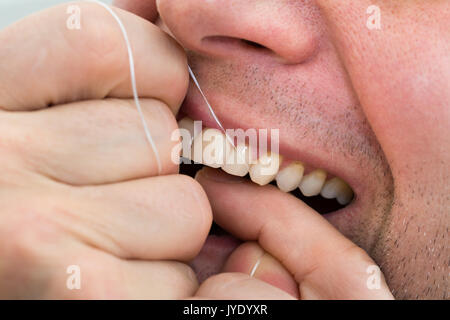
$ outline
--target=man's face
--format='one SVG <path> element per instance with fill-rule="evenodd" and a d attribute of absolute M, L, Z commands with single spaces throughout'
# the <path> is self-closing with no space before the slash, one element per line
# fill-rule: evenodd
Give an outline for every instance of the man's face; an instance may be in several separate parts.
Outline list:
<path fill-rule="evenodd" d="M 159 24 L 172 33 L 188 52 L 189 62 L 216 113 L 226 128 L 274 128 L 280 130 L 280 154 L 289 159 L 301 161 L 314 168 L 322 168 L 348 182 L 355 193 L 355 201 L 343 210 L 324 216 L 343 233 L 367 251 L 381 267 L 395 296 L 399 298 L 446 298 L 449 254 L 448 237 L 449 214 L 450 112 L 450 1 L 376 1 L 380 14 L 380 29 L 368 28 L 367 21 L 375 12 L 366 13 L 371 1 L 281 0 L 234 0 L 228 1 L 208 0 L 159 0 L 158 5 L 160 16 Z M 191 87 L 182 111 L 194 119 L 203 119 L 207 126 L 213 123 L 196 89 Z"/>

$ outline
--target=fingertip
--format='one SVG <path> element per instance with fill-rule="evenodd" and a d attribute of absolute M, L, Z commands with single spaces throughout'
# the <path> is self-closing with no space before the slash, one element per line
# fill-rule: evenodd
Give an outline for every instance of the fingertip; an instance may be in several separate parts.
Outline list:
<path fill-rule="evenodd" d="M 230 256 L 224 266 L 222 272 L 237 272 L 246 274 L 251 275 L 255 265 L 261 258 L 265 254 L 261 247 L 258 246 L 256 242 L 250 241 L 252 242 L 246 242 L 239 246 Z"/>

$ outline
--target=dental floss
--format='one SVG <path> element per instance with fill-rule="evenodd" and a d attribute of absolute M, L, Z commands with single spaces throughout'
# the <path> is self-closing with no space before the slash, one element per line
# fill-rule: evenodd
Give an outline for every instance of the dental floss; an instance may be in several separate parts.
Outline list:
<path fill-rule="evenodd" d="M 85 1 L 96 3 L 103 7 L 111 14 L 118 24 L 122 33 L 126 44 L 129 60 L 131 82 L 134 100 L 137 109 L 143 125 L 144 130 L 147 140 L 151 147 L 156 157 L 158 168 L 158 173 L 161 174 L 162 170 L 161 162 L 158 151 L 155 144 L 142 111 L 137 90 L 134 60 L 127 32 L 122 22 L 115 12 L 107 5 L 97 0 L 87 0 Z M 190 66 L 188 65 L 189 74 L 200 93 L 210 113 L 233 147 L 236 148 L 234 141 L 230 138 L 214 111 L 204 93 L 197 79 Z M 250 277 L 253 277 L 261 261 L 260 257 L 250 272 Z"/>
<path fill-rule="evenodd" d="M 107 5 L 97 0 L 87 0 L 85 1 L 96 3 L 103 7 L 111 14 L 118 24 L 122 33 L 126 44 L 129 60 L 130 72 L 133 95 L 136 107 L 143 125 L 144 130 L 147 140 L 155 155 L 158 167 L 158 173 L 161 174 L 162 170 L 161 160 L 160 159 L 159 154 L 153 139 L 142 111 L 137 90 L 136 81 L 134 60 L 130 43 L 126 30 L 122 22 L 115 12 Z M 202 89 L 197 79 L 190 66 L 188 64 L 188 69 L 190 76 L 201 95 L 210 113 L 217 124 L 233 147 L 236 148 L 233 139 L 230 138 L 214 111 Z"/>
<path fill-rule="evenodd" d="M 250 273 L 250 277 L 254 277 L 254 275 L 261 261 L 261 258 L 259 258 L 252 269 Z"/>
<path fill-rule="evenodd" d="M 120 28 L 124 38 L 127 48 L 129 60 L 131 82 L 134 100 L 137 109 L 141 120 L 143 125 L 144 130 L 147 140 L 153 151 L 155 155 L 157 163 L 158 169 L 158 174 L 162 174 L 162 167 L 160 157 L 144 116 L 140 103 L 139 98 L 137 91 L 136 81 L 134 60 L 131 47 L 127 33 L 125 28 L 122 22 L 115 12 L 107 5 L 97 0 L 87 0 L 85 1 L 97 3 L 103 7 L 111 14 L 118 24 Z"/>
<path fill-rule="evenodd" d="M 190 66 L 188 64 L 188 67 L 189 73 L 196 86 L 200 93 L 213 118 L 216 122 L 227 138 L 228 140 L 235 149 L 236 147 L 233 140 L 234 139 L 231 139 L 222 125 L 220 121 L 213 110 L 209 102 L 200 86 L 198 81 L 192 70 Z"/>

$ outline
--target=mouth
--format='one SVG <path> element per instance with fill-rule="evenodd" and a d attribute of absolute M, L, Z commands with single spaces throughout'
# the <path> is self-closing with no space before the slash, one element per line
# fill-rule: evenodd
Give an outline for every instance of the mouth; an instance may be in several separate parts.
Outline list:
<path fill-rule="evenodd" d="M 292 153 L 284 154 L 281 145 L 278 133 L 274 137 L 265 130 L 261 136 L 262 129 L 237 128 L 227 129 L 230 127 L 225 125 L 226 133 L 219 129 L 219 124 L 211 120 L 211 117 L 202 112 L 194 114 L 196 121 L 184 112 L 191 106 L 187 97 L 178 118 L 178 125 L 182 131 L 182 163 L 180 167 L 180 173 L 194 177 L 197 171 L 204 166 L 220 169 L 228 174 L 246 178 L 258 185 L 263 186 L 269 184 L 277 186 L 281 191 L 290 193 L 304 202 L 320 214 L 324 215 L 341 210 L 350 205 L 355 197 L 354 188 L 337 174 L 328 172 L 327 168 L 315 166 L 300 159 L 291 157 Z M 199 109 L 194 105 L 195 110 Z M 274 140 L 276 140 L 274 149 Z"/>
<path fill-rule="evenodd" d="M 299 160 L 287 159 L 281 155 L 268 151 L 261 154 L 253 150 L 248 143 L 241 143 L 233 141 L 234 147 L 226 135 L 216 128 L 193 128 L 201 125 L 200 121 L 195 121 L 188 117 L 184 117 L 178 121 L 179 129 L 185 129 L 191 139 L 187 141 L 183 141 L 182 160 L 180 167 L 180 173 L 193 177 L 204 166 L 220 169 L 228 174 L 245 178 L 260 186 L 270 184 L 278 187 L 280 191 L 292 194 L 322 215 L 324 215 L 344 209 L 351 203 L 354 197 L 354 193 L 351 187 L 339 177 L 332 177 L 323 169 L 307 166 Z M 218 229 L 214 227 L 213 232 Z"/>
<path fill-rule="evenodd" d="M 265 151 L 260 149 L 260 142 L 257 138 L 256 148 L 246 133 L 242 139 L 239 134 L 233 135 L 231 139 L 227 132 L 229 128 L 237 129 L 227 121 L 223 123 L 227 133 L 220 130 L 218 125 L 212 118 L 208 111 L 191 102 L 188 95 L 177 118 L 182 140 L 182 161 L 180 165 L 180 174 L 185 174 L 193 177 L 204 166 L 220 169 L 228 174 L 245 178 L 260 186 L 271 184 L 277 187 L 280 191 L 292 194 L 326 218 L 337 214 L 341 215 L 352 211 L 357 198 L 357 194 L 349 183 L 339 176 L 338 172 L 329 171 L 326 166 L 315 166 L 312 162 L 308 162 L 288 150 L 280 140 L 279 152 Z M 213 222 L 207 241 L 198 256 L 190 263 L 201 282 L 212 275 L 220 272 L 228 256 L 239 246 L 241 242 Z M 272 139 L 267 136 L 266 146 L 272 146 Z M 243 128 L 240 133 L 247 132 L 249 128 Z"/>

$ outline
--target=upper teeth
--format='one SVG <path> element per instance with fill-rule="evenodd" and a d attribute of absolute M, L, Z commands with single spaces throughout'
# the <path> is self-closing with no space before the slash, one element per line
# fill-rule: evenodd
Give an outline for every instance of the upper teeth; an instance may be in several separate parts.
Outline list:
<path fill-rule="evenodd" d="M 302 179 L 303 178 L 304 168 L 303 164 L 299 162 L 292 162 L 291 164 L 279 171 L 276 177 L 276 181 L 279 189 L 285 192 L 290 192 L 294 190 L 299 186 Z"/>
<path fill-rule="evenodd" d="M 317 169 L 305 175 L 304 174 L 304 167 L 302 163 L 294 161 L 280 170 L 282 162 L 282 156 L 269 152 L 260 156 L 256 161 L 252 161 L 251 157 L 252 153 L 249 147 L 243 144 L 232 146 L 223 133 L 217 129 L 207 128 L 201 131 L 201 133 L 194 137 L 194 121 L 186 117 L 179 121 L 179 127 L 186 129 L 190 132 L 193 138 L 189 143 L 183 145 L 183 157 L 190 158 L 196 162 L 215 168 L 220 168 L 231 175 L 240 176 L 245 176 L 248 172 L 252 181 L 260 185 L 265 185 L 276 179 L 276 183 L 280 190 L 287 192 L 293 191 L 298 187 L 304 196 L 315 196 L 321 194 L 324 198 L 331 199 L 335 198 L 342 206 L 347 204 L 353 199 L 353 191 L 344 181 L 336 177 L 326 181 L 327 173 L 321 169 Z M 185 150 L 185 148 L 191 148 L 191 150 Z"/>
<path fill-rule="evenodd" d="M 336 198 L 339 203 L 343 205 L 348 203 L 353 197 L 353 192 L 349 186 L 344 181 L 339 178 L 335 177 L 327 181 L 321 191 L 321 195 L 325 198 L 330 199 Z"/>
<path fill-rule="evenodd" d="M 220 131 L 216 129 L 208 128 L 203 130 L 201 134 L 196 137 L 195 138 L 192 144 L 192 158 L 195 162 L 203 164 L 214 168 L 218 168 L 222 167 L 225 163 L 225 158 L 227 146 L 226 145 L 227 141 L 225 135 Z"/>
<path fill-rule="evenodd" d="M 225 163 L 222 167 L 222 170 L 232 175 L 244 177 L 249 171 L 250 155 L 251 153 L 249 147 L 244 144 L 238 144 L 235 148 L 231 147 L 227 152 L 227 155 Z"/>
<path fill-rule="evenodd" d="M 322 188 L 325 182 L 327 174 L 324 170 L 320 169 L 317 169 L 304 176 L 299 186 L 300 189 L 304 196 L 315 196 L 319 194 L 320 194 Z"/>
<path fill-rule="evenodd" d="M 271 182 L 276 176 L 279 170 L 280 165 L 282 160 L 281 156 L 277 154 L 269 152 L 259 157 L 255 164 L 250 165 L 249 173 L 252 181 L 260 185 L 265 185 Z"/>

